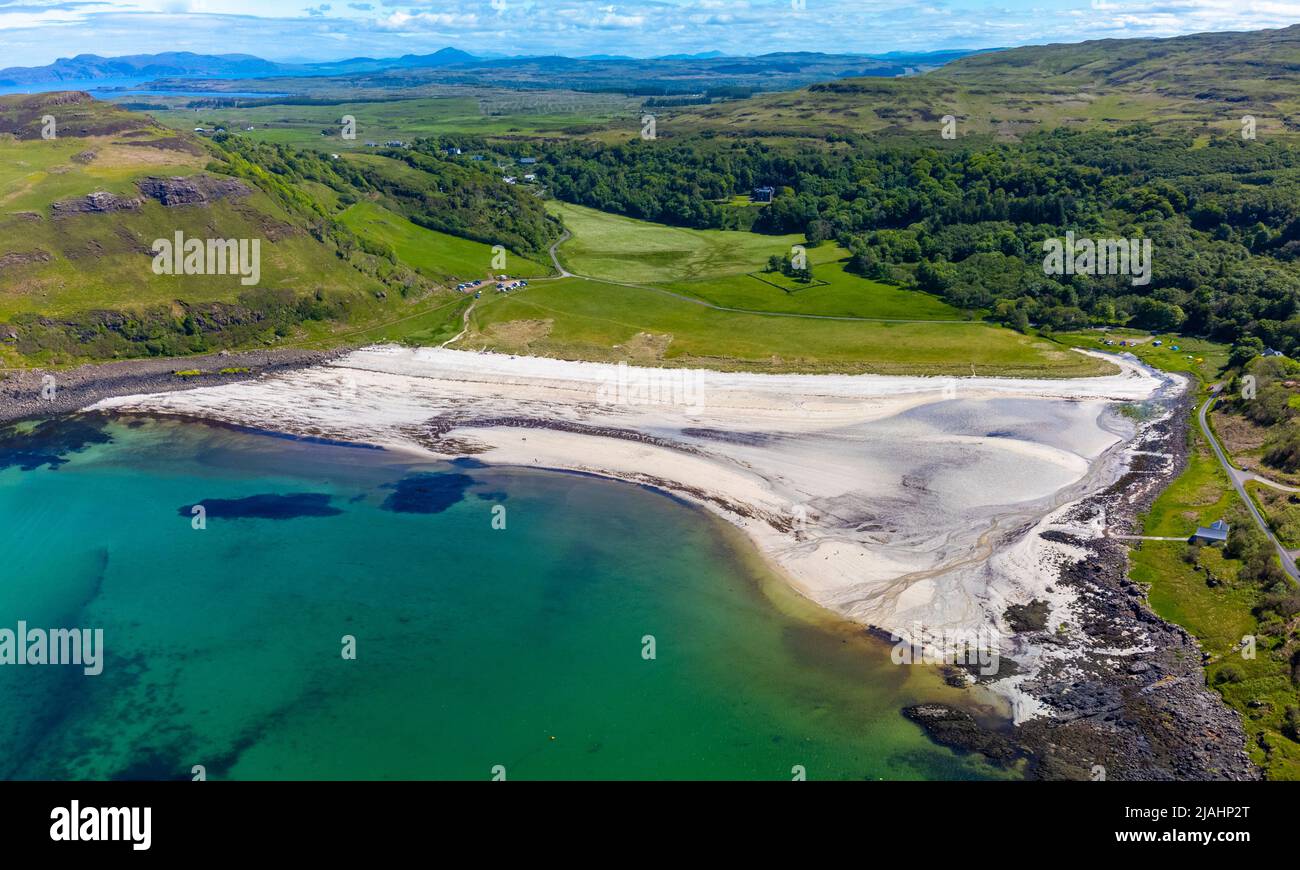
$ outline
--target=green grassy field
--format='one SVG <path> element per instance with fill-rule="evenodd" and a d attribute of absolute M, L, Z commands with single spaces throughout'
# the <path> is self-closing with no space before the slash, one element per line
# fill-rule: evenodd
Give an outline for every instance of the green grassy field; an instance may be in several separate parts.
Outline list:
<path fill-rule="evenodd" d="M 1252 584 L 1237 581 L 1238 562 L 1224 558 L 1220 549 L 1205 546 L 1197 551 L 1185 543 L 1145 541 L 1131 553 L 1131 578 L 1148 586 L 1150 603 L 1157 614 L 1188 629 L 1212 658 L 1206 669 L 1207 679 L 1244 718 L 1250 754 L 1271 779 L 1300 779 L 1300 747 L 1279 733 L 1283 712 L 1296 698 L 1285 654 L 1260 644 L 1253 659 L 1244 658 L 1236 648 L 1245 636 L 1258 634 L 1258 624 L 1252 613 L 1259 592 Z M 1143 522 L 1143 535 L 1183 535 L 1195 527 L 1224 517 L 1231 522 L 1251 522 L 1198 430 L 1187 471 L 1162 493 Z"/>
<path fill-rule="evenodd" d="M 581 275 L 604 276 L 607 280 L 584 277 L 538 281 L 521 293 L 484 299 L 474 310 L 470 330 L 459 346 L 575 359 L 624 360 L 655 365 L 687 365 L 764 371 L 855 372 L 964 375 L 1081 376 L 1105 373 L 1109 366 L 1044 340 L 969 319 L 930 295 L 879 284 L 848 274 L 837 260 L 844 253 L 831 244 L 808 250 L 821 275 L 815 285 L 792 291 L 764 280 L 760 270 L 772 253 L 786 253 L 801 236 L 771 237 L 742 232 L 692 230 L 648 223 L 566 204 L 551 203 L 573 236 L 560 247 L 562 263 Z M 919 322 L 868 322 L 785 316 L 781 313 L 871 317 Z M 748 310 L 721 311 L 709 304 Z"/>
<path fill-rule="evenodd" d="M 54 216 L 52 204 L 76 199 L 100 190 L 140 200 L 137 182 L 148 176 L 183 176 L 201 172 L 208 156 L 195 144 L 153 146 L 127 143 L 157 141 L 153 130 L 143 128 L 151 137 L 126 141 L 123 137 L 61 138 L 56 140 L 0 141 L 0 256 L 8 255 L 15 264 L 7 267 L 0 288 L 0 320 L 28 311 L 55 316 L 93 309 L 128 309 L 182 299 L 192 303 L 234 299 L 246 290 L 237 277 L 222 275 L 154 275 L 150 250 L 156 238 L 172 239 L 178 230 L 188 238 L 261 239 L 261 287 L 289 287 L 299 292 L 348 287 L 361 291 L 376 290 L 379 285 L 350 269 L 293 222 L 290 216 L 264 193 L 196 206 L 167 207 L 148 198 L 136 210 Z"/>
<path fill-rule="evenodd" d="M 256 193 L 237 202 L 218 202 L 199 208 L 169 208 L 148 200 L 137 211 L 110 215 L 85 214 L 53 219 L 45 215 L 40 220 L 8 215 L 0 219 L 0 254 L 42 252 L 50 259 L 6 269 L 6 279 L 0 287 L 0 319 L 31 311 L 54 316 L 98 308 L 131 308 L 183 299 L 189 302 L 232 300 L 247 289 L 235 275 L 155 275 L 149 250 L 155 239 L 171 239 L 178 230 L 188 238 L 261 239 L 261 287 L 287 287 L 299 292 L 349 287 L 359 290 L 376 290 L 380 285 L 349 269 L 307 233 L 295 229 L 265 194 Z"/>
<path fill-rule="evenodd" d="M 641 284 L 654 284 L 737 275 L 761 270 L 771 255 L 790 255 L 792 246 L 806 244 L 803 235 L 771 236 L 739 231 L 697 230 L 652 223 L 566 203 L 550 202 L 547 209 L 559 216 L 573 236 L 560 247 L 561 262 L 574 273 L 602 280 Z M 814 265 L 833 262 L 846 254 L 835 245 L 826 244 L 808 249 L 809 262 Z"/>
<path fill-rule="evenodd" d="M 1229 345 L 1202 339 L 1184 337 L 1174 334 L 1157 334 L 1131 329 L 1113 328 L 1056 334 L 1055 338 L 1062 343 L 1072 346 L 1114 353 L 1130 353 L 1154 368 L 1164 371 L 1190 374 L 1202 383 L 1215 382 L 1226 365 L 1230 351 Z M 1115 342 L 1110 346 L 1104 345 L 1103 338 Z M 1126 341 L 1131 346 L 1119 347 L 1119 341 Z M 1155 341 L 1161 341 L 1161 346 L 1157 347 Z M 1173 350 L 1174 346 L 1180 347 L 1178 351 Z"/>
<path fill-rule="evenodd" d="M 125 145 L 114 141 L 114 137 L 75 138 L 67 137 L 49 141 L 22 141 L 0 138 L 0 214 L 22 211 L 46 212 L 52 202 L 100 190 L 122 195 L 135 193 L 134 181 L 150 174 L 187 175 L 199 171 L 206 161 L 206 156 L 139 145 Z M 93 158 L 73 159 L 92 152 Z"/>
<path fill-rule="evenodd" d="M 493 269 L 494 254 L 491 246 L 420 227 L 402 216 L 372 202 L 360 202 L 346 209 L 338 216 L 341 221 L 360 236 L 392 248 L 403 263 L 436 280 L 453 283 L 504 273 L 516 277 L 531 278 L 551 274 L 553 269 L 508 251 L 504 268 Z"/>
<path fill-rule="evenodd" d="M 557 98 L 545 93 L 530 95 L 529 105 L 510 110 L 520 100 L 517 95 L 463 88 L 457 95 L 346 102 L 333 105 L 275 105 L 227 108 L 175 108 L 151 112 L 160 123 L 182 131 L 201 126 L 209 130 L 221 127 L 261 141 L 336 152 L 364 149 L 366 142 L 409 141 L 417 138 L 460 133 L 494 137 L 517 136 L 563 136 L 569 129 L 608 124 L 616 114 L 632 116 L 632 102 L 621 98 L 566 94 Z M 347 114 L 356 119 L 355 139 L 346 140 L 341 137 L 341 118 Z M 572 111 L 548 111 L 547 105 L 557 99 L 578 103 Z"/>
<path fill-rule="evenodd" d="M 84 137 L 0 139 L 0 322 L 35 324 L 35 314 L 52 320 L 50 325 L 0 343 L 0 366 L 61 366 L 133 353 L 183 352 L 190 340 L 176 337 L 191 305 L 219 302 L 231 305 L 220 313 L 199 313 L 210 336 L 221 329 L 217 322 L 244 324 L 238 346 L 329 346 L 378 340 L 442 342 L 459 331 L 467 300 L 387 262 L 356 253 L 346 260 L 312 233 L 308 220 L 260 189 L 196 205 L 167 206 L 142 194 L 137 183 L 149 176 L 187 176 L 203 172 L 212 155 L 192 135 L 176 135 L 146 119 L 97 102 L 81 100 L 24 108 L 26 114 L 69 113 L 63 130 L 93 122 L 110 133 Z M 237 275 L 160 275 L 154 273 L 152 246 L 157 238 L 172 240 L 178 230 L 188 239 L 259 239 L 261 277 L 256 287 L 244 286 Z M 413 259 L 447 260 L 454 269 L 476 259 L 489 266 L 491 248 L 427 231 L 376 210 L 369 225 L 356 216 L 361 233 L 381 235 Z M 74 202 L 98 190 L 135 200 L 133 207 L 110 212 L 55 212 L 55 203 Z M 347 315 L 279 315 L 291 299 L 303 307 L 342 305 Z M 310 181 L 301 187 L 329 210 L 338 208 L 338 193 Z M 513 265 L 537 275 L 543 268 L 514 257 Z M 0 98 L 0 116 L 16 103 Z M 258 317 L 280 317 L 262 329 Z"/>
<path fill-rule="evenodd" d="M 1022 376 L 1082 376 L 1103 373 L 1108 366 L 1050 343 L 982 323 L 913 323 L 899 324 L 820 320 L 723 312 L 647 289 L 574 278 L 539 281 L 520 294 L 494 298 L 474 310 L 472 331 L 459 346 L 575 359 L 626 360 L 647 363 L 768 371 L 830 371 L 956 375 L 995 374 Z"/>
<path fill-rule="evenodd" d="M 809 285 L 800 285 L 777 274 L 757 272 L 667 283 L 663 287 L 721 306 L 764 311 L 901 320 L 964 320 L 964 313 L 935 296 L 873 281 L 846 272 L 844 262 L 831 262 L 813 266 L 815 281 Z"/>
<path fill-rule="evenodd" d="M 964 320 L 963 313 L 934 296 L 865 279 L 845 271 L 846 251 L 831 243 L 805 249 L 815 277 L 806 285 L 781 274 L 763 271 L 771 255 L 789 255 L 793 246 L 805 243 L 801 235 L 766 236 L 748 232 L 688 229 L 646 222 L 570 204 L 551 202 L 547 209 L 560 217 L 573 236 L 558 249 L 561 260 L 573 273 L 608 281 L 656 286 L 722 307 L 756 311 L 905 320 Z"/>

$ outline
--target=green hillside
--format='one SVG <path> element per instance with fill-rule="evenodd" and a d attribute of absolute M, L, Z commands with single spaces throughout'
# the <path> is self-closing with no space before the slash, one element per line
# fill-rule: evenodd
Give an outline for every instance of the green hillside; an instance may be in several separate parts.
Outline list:
<path fill-rule="evenodd" d="M 828 133 L 933 132 L 937 141 L 942 117 L 955 116 L 959 134 L 1017 138 L 1035 130 L 1063 126 L 1121 126 L 1135 122 L 1180 122 L 1223 132 L 1239 129 L 1243 114 L 1256 116 L 1260 132 L 1296 132 L 1294 117 L 1300 109 L 1300 76 L 1295 75 L 1300 53 L 1300 24 L 1283 29 L 1234 33 L 1206 33 L 1166 39 L 1101 40 L 1027 47 L 970 55 L 922 75 L 898 79 L 860 78 L 813 84 L 807 88 L 703 108 L 681 110 L 660 121 L 660 129 L 670 135 L 708 130 L 822 138 Z"/>
<path fill-rule="evenodd" d="M 505 184 L 494 172 L 442 159 L 438 151 L 352 155 L 344 159 L 222 132 L 203 136 L 162 127 L 151 118 L 73 92 L 0 98 L 0 366 L 45 365 L 146 355 L 178 355 L 229 347 L 325 346 L 381 340 L 439 342 L 458 332 L 468 299 L 448 286 L 497 271 L 527 278 L 551 273 L 544 250 L 562 232 L 534 194 Z M 158 242 L 200 244 L 196 264 L 175 274 L 155 268 Z M 207 263 L 210 247 L 228 241 L 245 250 L 246 262 Z M 504 267 L 493 270 L 497 244 L 506 248 Z"/>
<path fill-rule="evenodd" d="M 495 255 L 491 246 L 422 227 L 376 203 L 367 201 L 354 204 L 339 214 L 339 220 L 361 238 L 392 249 L 400 261 L 432 279 L 447 283 L 454 283 L 487 277 L 494 272 L 492 265 Z M 552 269 L 526 257 L 507 252 L 505 266 L 494 271 L 517 277 L 530 278 L 550 274 Z"/>

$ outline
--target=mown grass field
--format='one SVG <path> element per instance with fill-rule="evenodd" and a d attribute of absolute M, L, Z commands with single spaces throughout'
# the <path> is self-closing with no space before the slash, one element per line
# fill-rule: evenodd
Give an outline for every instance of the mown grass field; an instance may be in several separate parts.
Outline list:
<path fill-rule="evenodd" d="M 847 272 L 843 261 L 814 265 L 814 282 L 808 285 L 800 285 L 777 274 L 755 272 L 663 284 L 666 288 L 707 301 L 718 306 L 764 311 L 901 320 L 969 320 L 962 311 L 951 306 L 938 297 L 869 280 Z"/>
<path fill-rule="evenodd" d="M 471 334 L 461 341 L 460 347 L 578 359 L 609 360 L 764 371 L 832 371 L 950 375 L 995 374 L 1019 376 L 1085 376 L 1106 372 L 1107 365 L 1048 342 L 978 322 L 894 324 L 820 320 L 723 312 L 652 290 L 577 278 L 539 281 L 520 294 L 493 298 L 474 310 Z"/>
<path fill-rule="evenodd" d="M 451 283 L 484 278 L 491 274 L 505 273 L 515 277 L 531 278 L 551 274 L 554 269 L 511 252 L 507 252 L 505 268 L 496 269 L 492 267 L 495 256 L 491 246 L 422 227 L 376 203 L 360 201 L 339 214 L 339 219 L 359 236 L 391 248 L 402 262 L 433 279 Z"/>
<path fill-rule="evenodd" d="M 561 262 L 574 273 L 602 280 L 642 284 L 658 284 L 704 278 L 717 278 L 761 270 L 771 255 L 789 255 L 793 246 L 805 244 L 804 236 L 796 234 L 772 236 L 740 231 L 698 230 L 652 223 L 566 203 L 550 202 L 547 209 L 560 217 L 573 236 L 559 248 Z M 809 262 L 814 264 L 834 262 L 846 254 L 832 243 L 808 249 Z"/>
<path fill-rule="evenodd" d="M 603 280 L 656 286 L 722 307 L 769 312 L 907 320 L 964 320 L 964 313 L 929 294 L 902 289 L 853 275 L 845 270 L 847 252 L 832 242 L 805 249 L 815 277 L 809 284 L 764 270 L 771 255 L 789 255 L 793 246 L 806 243 L 801 235 L 766 236 L 748 232 L 691 229 L 651 223 L 570 204 L 551 202 L 547 209 L 560 217 L 573 236 L 559 248 L 560 261 L 574 273 Z"/>

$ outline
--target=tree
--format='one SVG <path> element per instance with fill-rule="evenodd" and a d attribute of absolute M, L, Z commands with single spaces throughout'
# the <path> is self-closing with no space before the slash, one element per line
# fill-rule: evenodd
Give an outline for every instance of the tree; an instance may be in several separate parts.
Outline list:
<path fill-rule="evenodd" d="M 1157 332 L 1176 332 L 1187 318 L 1181 307 L 1175 304 L 1151 298 L 1140 298 L 1135 304 L 1133 310 L 1133 326 Z"/>
<path fill-rule="evenodd" d="M 1228 363 L 1230 367 L 1243 368 L 1253 360 L 1262 354 L 1265 348 L 1263 342 L 1257 337 L 1247 337 L 1238 341 L 1231 349 Z"/>
<path fill-rule="evenodd" d="M 922 261 L 917 268 L 916 275 L 917 284 L 920 289 L 937 294 L 943 294 L 955 284 L 956 278 L 956 271 L 952 264 L 942 261 L 932 263 L 928 261 Z"/>

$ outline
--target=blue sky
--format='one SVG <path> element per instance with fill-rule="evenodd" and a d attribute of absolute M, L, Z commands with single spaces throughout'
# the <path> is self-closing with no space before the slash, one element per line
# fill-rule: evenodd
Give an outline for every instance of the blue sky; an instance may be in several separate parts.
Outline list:
<path fill-rule="evenodd" d="M 313 5 L 297 0 L 0 0 L 0 65 L 39 65 L 79 53 L 114 55 L 182 50 L 204 53 L 249 53 L 275 60 L 331 59 L 429 52 L 450 45 L 472 52 L 652 55 L 715 50 L 744 55 L 780 50 L 880 52 L 1069 42 L 1112 37 L 1163 36 L 1210 30 L 1244 30 L 1300 24 L 1300 0 L 931 0 L 629 0 L 615 3 L 608 0 L 320 0 Z"/>

